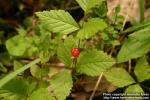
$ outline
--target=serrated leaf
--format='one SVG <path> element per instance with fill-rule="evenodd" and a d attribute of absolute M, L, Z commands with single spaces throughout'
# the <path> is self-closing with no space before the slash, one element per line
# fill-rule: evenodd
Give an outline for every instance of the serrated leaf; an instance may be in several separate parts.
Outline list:
<path fill-rule="evenodd" d="M 107 26 L 107 25 L 102 19 L 96 18 L 92 18 L 87 21 L 89 22 L 84 23 L 82 29 L 81 28 L 77 34 L 77 37 L 81 39 L 86 39 L 90 38 L 95 35 L 98 31 L 100 31 L 104 30 Z"/>
<path fill-rule="evenodd" d="M 118 55 L 117 58 L 118 63 L 124 62 L 134 58 L 137 58 L 142 56 L 149 51 L 150 47 L 150 33 L 149 35 L 150 31 L 150 27 L 148 27 L 146 28 L 141 30 L 134 33 L 130 35 L 129 36 L 129 37 L 125 42 L 121 48 L 121 50 L 120 50 Z"/>
<path fill-rule="evenodd" d="M 14 56 L 22 56 L 25 52 L 28 47 L 29 47 L 28 42 L 25 41 L 27 40 L 23 37 L 19 35 L 17 35 L 13 37 L 6 41 L 6 47 L 9 53 Z"/>
<path fill-rule="evenodd" d="M 150 79 L 150 67 L 145 57 L 142 57 L 142 58 L 138 60 L 134 70 L 134 72 L 139 82 L 143 82 L 145 80 Z"/>
<path fill-rule="evenodd" d="M 115 60 L 102 51 L 92 50 L 88 51 L 81 52 L 81 53 L 78 59 L 77 70 L 77 72 L 81 74 L 85 74 L 91 76 L 96 76 L 100 75 L 100 74 L 108 69 L 114 64 L 115 64 Z"/>
<path fill-rule="evenodd" d="M 113 68 L 109 70 L 109 71 L 104 74 L 107 80 L 110 82 L 114 85 L 118 87 L 122 87 L 135 83 L 135 81 L 133 79 L 125 69 L 121 68 Z"/>
<path fill-rule="evenodd" d="M 76 0 L 77 2 L 84 11 L 87 12 L 92 8 L 96 6 L 96 5 L 100 5 L 103 0 Z"/>
<path fill-rule="evenodd" d="M 63 10 L 52 10 L 48 11 L 38 12 L 36 14 L 42 22 L 43 24 L 47 25 L 47 28 L 54 32 L 59 32 L 64 34 L 68 34 L 73 32 L 79 29 L 79 26 L 78 25 L 71 15 L 67 12 Z"/>
<path fill-rule="evenodd" d="M 71 89 L 73 85 L 72 77 L 70 72 L 66 70 L 64 70 L 58 73 L 54 76 L 52 78 L 50 82 L 51 84 L 51 86 L 50 86 L 54 94 L 58 100 L 65 100 L 66 97 L 70 94 L 71 90 Z"/>
<path fill-rule="evenodd" d="M 8 100 L 23 100 L 27 94 L 27 85 L 24 79 L 20 77 L 17 77 L 15 78 L 3 86 L 0 90 L 0 97 L 2 97 Z"/>
<path fill-rule="evenodd" d="M 63 44 L 60 44 L 57 50 L 58 57 L 63 63 L 69 67 L 71 67 L 72 61 L 71 57 L 71 53 L 69 52 L 71 52 L 71 48 L 75 47 L 76 45 L 75 39 L 72 37 L 70 37 L 66 39 Z"/>
<path fill-rule="evenodd" d="M 55 98 L 50 95 L 49 94 L 48 89 L 46 88 L 40 88 L 38 89 L 32 93 L 30 97 L 29 96 L 29 100 L 57 100 Z"/>
<path fill-rule="evenodd" d="M 141 88 L 139 84 L 134 84 L 136 85 L 132 85 L 128 87 L 125 91 L 127 93 L 144 93 L 143 89 Z"/>

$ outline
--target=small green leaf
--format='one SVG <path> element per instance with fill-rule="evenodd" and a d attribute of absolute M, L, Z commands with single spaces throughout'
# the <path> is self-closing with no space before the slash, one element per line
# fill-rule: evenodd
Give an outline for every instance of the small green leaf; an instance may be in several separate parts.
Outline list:
<path fill-rule="evenodd" d="M 107 2 L 108 1 L 104 0 L 103 1 L 100 5 L 95 7 L 92 9 L 95 16 L 97 16 L 101 18 L 105 18 L 107 15 L 108 10 L 107 6 Z M 97 1 L 98 1 L 99 0 L 97 0 Z"/>
<path fill-rule="evenodd" d="M 78 59 L 77 70 L 77 72 L 81 74 L 85 74 L 91 76 L 96 76 L 100 75 L 100 74 L 108 69 L 114 64 L 115 64 L 115 60 L 102 51 L 92 50 L 88 50 L 90 51 L 85 51 L 81 53 Z"/>
<path fill-rule="evenodd" d="M 32 93 L 30 97 L 29 96 L 29 100 L 57 100 L 55 98 L 50 95 L 49 94 L 48 89 L 46 88 L 40 88 L 38 89 Z"/>
<path fill-rule="evenodd" d="M 17 29 L 18 34 L 21 36 L 25 36 L 27 33 L 27 31 L 22 27 L 21 27 Z"/>
<path fill-rule="evenodd" d="M 14 70 L 16 70 L 24 66 L 23 65 L 21 62 L 15 60 L 13 63 Z"/>
<path fill-rule="evenodd" d="M 132 85 L 128 87 L 125 91 L 127 93 L 144 93 L 143 89 L 141 88 L 139 84 L 134 84 L 136 85 Z"/>
<path fill-rule="evenodd" d="M 118 87 L 122 87 L 135 83 L 135 81 L 133 79 L 125 69 L 121 68 L 113 68 L 111 69 L 107 72 L 105 74 L 106 79 L 114 85 Z"/>
<path fill-rule="evenodd" d="M 19 35 L 17 35 L 13 37 L 6 41 L 6 47 L 9 53 L 14 56 L 21 56 L 25 53 L 26 49 L 30 46 L 29 45 L 25 38 Z"/>
<path fill-rule="evenodd" d="M 76 45 L 75 39 L 72 37 L 68 37 L 70 38 L 67 38 L 63 44 L 60 44 L 57 51 L 58 57 L 61 61 L 69 67 L 71 67 L 72 61 L 71 57 L 71 53 L 69 52 L 71 52 L 71 48 L 75 47 Z"/>
<path fill-rule="evenodd" d="M 92 8 L 98 5 L 100 5 L 103 0 L 76 0 L 77 2 L 84 11 L 87 12 Z"/>
<path fill-rule="evenodd" d="M 92 18 L 87 21 L 89 22 L 84 23 L 82 29 L 81 28 L 77 34 L 77 37 L 81 39 L 86 39 L 90 38 L 95 35 L 98 31 L 100 31 L 104 30 L 107 26 L 107 25 L 102 19 L 96 18 Z"/>
<path fill-rule="evenodd" d="M 51 84 L 51 86 L 50 86 L 53 92 L 57 99 L 58 100 L 65 100 L 66 97 L 70 94 L 71 90 L 71 89 L 73 85 L 72 77 L 70 72 L 66 70 L 64 70 L 60 72 L 54 76 L 52 78 L 50 82 Z"/>
<path fill-rule="evenodd" d="M 150 79 L 150 67 L 145 57 L 142 57 L 142 58 L 138 60 L 137 64 L 136 64 L 134 72 L 137 77 L 138 81 L 141 82 L 146 81 L 144 80 Z"/>
<path fill-rule="evenodd" d="M 73 32 L 79 29 L 79 27 L 77 23 L 76 22 L 69 13 L 63 10 L 52 10 L 48 11 L 38 12 L 36 14 L 42 22 L 43 24 L 47 25 L 47 28 L 54 32 L 59 32 L 64 34 L 68 34 Z"/>
<path fill-rule="evenodd" d="M 118 55 L 117 58 L 118 63 L 124 62 L 134 58 L 137 58 L 142 56 L 149 51 L 150 47 L 150 33 L 149 35 L 150 31 L 150 27 L 148 27 L 146 28 L 141 30 L 134 33 L 130 35 L 129 36 L 129 37 L 125 42 L 121 48 L 121 50 L 120 50 Z"/>
<path fill-rule="evenodd" d="M 41 78 L 41 68 L 37 65 L 35 65 L 30 68 L 31 75 L 37 78 Z"/>

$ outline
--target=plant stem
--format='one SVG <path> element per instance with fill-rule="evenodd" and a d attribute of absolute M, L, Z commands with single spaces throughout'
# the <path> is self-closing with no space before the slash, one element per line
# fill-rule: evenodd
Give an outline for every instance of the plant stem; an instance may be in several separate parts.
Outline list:
<path fill-rule="evenodd" d="M 143 22 L 144 21 L 144 17 L 145 5 L 145 0 L 139 0 L 140 13 L 140 22 Z"/>
<path fill-rule="evenodd" d="M 129 60 L 128 65 L 129 63 L 128 68 L 128 72 L 131 73 L 131 68 L 132 68 L 131 64 L 131 60 Z"/>
<path fill-rule="evenodd" d="M 89 99 L 89 100 L 93 100 L 91 99 L 93 98 L 98 87 L 103 75 L 103 72 L 102 72 L 97 81 L 92 93 Z"/>
<path fill-rule="evenodd" d="M 121 34 L 124 34 L 136 31 L 145 27 L 146 27 L 150 26 L 150 21 L 147 21 L 149 22 L 139 24 L 139 25 L 134 26 L 127 29 L 121 32 Z"/>
<path fill-rule="evenodd" d="M 129 16 L 129 13 L 132 13 L 133 5 L 134 7 L 134 1 L 136 0 L 132 0 L 130 6 L 130 11 L 126 14 L 123 24 L 121 31 L 123 31 L 125 25 Z"/>
<path fill-rule="evenodd" d="M 0 88 L 3 86 L 12 79 L 22 72 L 31 67 L 37 63 L 41 62 L 40 61 L 40 59 L 37 59 L 35 60 L 30 63 L 15 71 L 9 74 L 0 80 Z"/>

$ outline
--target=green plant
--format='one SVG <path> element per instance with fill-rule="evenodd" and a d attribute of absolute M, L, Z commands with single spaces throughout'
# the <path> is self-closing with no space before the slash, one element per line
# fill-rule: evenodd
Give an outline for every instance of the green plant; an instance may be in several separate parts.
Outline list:
<path fill-rule="evenodd" d="M 147 61 L 149 59 L 148 54 L 150 46 L 149 41 L 150 43 L 150 26 L 149 21 L 141 23 L 139 25 L 131 27 L 125 30 L 124 31 L 122 25 L 124 20 L 123 16 L 119 15 L 120 8 L 118 5 L 115 9 L 111 17 L 107 18 L 107 6 L 105 0 L 76 0 L 77 2 L 84 11 L 84 17 L 77 23 L 73 18 L 67 11 L 63 10 L 53 10 L 40 12 L 36 12 L 36 16 L 38 17 L 38 21 L 36 25 L 33 30 L 33 34 L 26 34 L 30 33 L 28 29 L 20 28 L 17 30 L 18 34 L 11 38 L 6 41 L 6 47 L 11 58 L 14 63 L 14 67 L 13 72 L 0 79 L 0 99 L 5 100 L 22 100 L 26 99 L 33 100 L 65 100 L 67 96 L 71 93 L 71 90 L 75 81 L 74 77 L 81 75 L 93 76 L 98 76 L 104 73 L 103 76 L 110 82 L 115 86 L 119 88 L 126 87 L 125 92 L 130 93 L 138 92 L 143 93 L 144 92 L 140 86 L 140 83 L 146 80 L 150 79 L 150 67 Z M 129 67 L 132 66 L 130 62 L 135 59 L 136 64 L 135 68 L 133 72 L 136 76 L 137 80 L 135 81 L 131 74 L 127 70 L 121 66 L 128 67 L 128 65 L 123 62 L 129 62 Z M 54 59 L 64 64 L 63 68 L 54 72 L 52 71 L 51 66 L 52 68 L 51 61 Z M 31 69 L 27 72 L 32 74 L 30 75 L 24 76 L 25 70 L 27 69 Z M 105 12 L 98 12 L 104 9 L 105 7 Z M 128 39 L 126 36 L 129 32 Z M 23 65 L 27 62 L 30 64 Z M 76 58 L 72 60 L 72 56 Z M 19 86 L 21 88 L 16 90 Z M 146 74 L 141 74 L 144 72 Z"/>

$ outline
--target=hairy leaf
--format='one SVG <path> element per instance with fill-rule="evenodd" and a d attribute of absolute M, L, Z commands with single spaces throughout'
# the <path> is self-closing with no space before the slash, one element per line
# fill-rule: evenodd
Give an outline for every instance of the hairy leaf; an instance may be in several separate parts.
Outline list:
<path fill-rule="evenodd" d="M 52 78 L 50 82 L 51 84 L 51 88 L 53 92 L 57 99 L 58 100 L 65 100 L 66 97 L 70 94 L 72 86 L 73 86 L 73 83 L 71 74 L 68 72 L 70 71 L 65 70 L 61 71 L 60 73 L 58 73 L 54 76 Z"/>
<path fill-rule="evenodd" d="M 100 31 L 104 30 L 107 26 L 107 24 L 102 20 L 98 18 L 92 18 L 87 21 L 89 22 L 84 23 L 82 29 L 78 31 L 80 32 L 77 33 L 77 37 L 81 39 L 86 39 L 90 38 L 95 35 L 98 31 Z"/>
<path fill-rule="evenodd" d="M 115 62 L 115 60 L 102 51 L 92 50 L 88 50 L 90 51 L 85 51 L 81 53 L 78 59 L 77 70 L 77 72 L 81 74 L 85 74 L 91 76 L 97 76 L 101 74 L 101 73 L 105 71 L 112 66 Z"/>
<path fill-rule="evenodd" d="M 141 30 L 134 33 L 130 35 L 129 36 L 129 37 L 125 42 L 121 48 L 121 50 L 120 50 L 118 55 L 117 58 L 118 63 L 124 62 L 134 58 L 137 58 L 142 56 L 146 53 L 147 53 L 150 48 L 150 33 L 149 35 L 150 31 L 150 27 L 148 27 L 146 28 Z"/>
<path fill-rule="evenodd" d="M 38 12 L 36 14 L 42 22 L 44 24 L 48 27 L 47 28 L 54 32 L 59 32 L 64 34 L 68 34 L 75 31 L 79 29 L 79 26 L 78 25 L 69 13 L 64 11 L 65 10 L 52 10 L 48 11 Z"/>
<path fill-rule="evenodd" d="M 92 8 L 96 6 L 96 5 L 100 5 L 103 0 L 76 0 L 77 2 L 84 11 L 87 12 Z"/>
<path fill-rule="evenodd" d="M 125 69 L 121 68 L 112 68 L 112 69 L 105 73 L 105 75 L 106 79 L 114 85 L 118 87 L 122 87 L 135 83 L 135 81 L 133 79 Z"/>
<path fill-rule="evenodd" d="M 148 63 L 149 62 L 147 62 L 145 57 L 142 57 L 142 58 L 138 60 L 137 64 L 136 64 L 134 72 L 137 77 L 138 81 L 141 82 L 145 80 L 150 79 L 150 67 Z"/>

